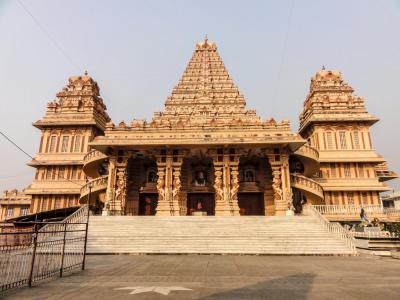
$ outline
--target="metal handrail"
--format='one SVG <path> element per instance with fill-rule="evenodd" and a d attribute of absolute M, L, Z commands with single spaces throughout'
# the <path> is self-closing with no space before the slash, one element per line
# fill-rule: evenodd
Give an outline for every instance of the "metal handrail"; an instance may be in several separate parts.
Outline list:
<path fill-rule="evenodd" d="M 306 205 L 304 208 L 304 213 L 313 216 L 318 220 L 320 224 L 330 232 L 334 234 L 346 243 L 346 244 L 356 255 L 356 249 L 354 236 L 351 235 L 351 233 L 342 227 L 340 224 L 336 223 L 332 223 L 330 222 L 322 215 L 320 213 L 313 205 Z"/>

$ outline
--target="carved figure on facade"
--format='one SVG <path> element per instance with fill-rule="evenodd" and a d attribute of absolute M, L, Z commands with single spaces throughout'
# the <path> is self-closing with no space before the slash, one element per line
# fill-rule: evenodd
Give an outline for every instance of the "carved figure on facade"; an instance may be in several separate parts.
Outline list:
<path fill-rule="evenodd" d="M 215 194 L 215 201 L 222 201 L 223 197 L 222 180 L 222 172 L 218 166 L 218 170 L 216 166 L 215 175 L 215 180 L 214 184 Z"/>
<path fill-rule="evenodd" d="M 178 201 L 179 199 L 179 194 L 181 190 L 181 185 L 180 174 L 181 174 L 180 170 L 175 170 L 173 174 L 174 177 L 173 182 L 173 191 L 172 196 L 173 194 L 173 199 L 174 201 Z"/>
<path fill-rule="evenodd" d="M 239 184 L 239 179 L 238 177 L 239 173 L 236 166 L 231 172 L 231 188 L 230 195 L 231 201 L 236 201 L 238 200 L 238 196 Z"/>
<path fill-rule="evenodd" d="M 281 184 L 280 171 L 273 171 L 273 181 L 272 186 L 274 193 L 274 200 L 280 200 L 282 199 L 282 195 L 283 193 L 281 188 Z"/>
<path fill-rule="evenodd" d="M 125 207 L 126 193 L 126 175 L 124 171 L 119 171 L 117 174 L 117 178 L 115 196 L 116 200 L 119 200 L 121 204 L 121 208 L 123 212 Z"/>
<path fill-rule="evenodd" d="M 158 174 L 157 185 L 157 189 L 159 198 L 158 201 L 161 202 L 165 199 L 165 180 L 164 175 L 165 177 L 165 173 L 163 170 L 159 170 L 157 176 Z"/>

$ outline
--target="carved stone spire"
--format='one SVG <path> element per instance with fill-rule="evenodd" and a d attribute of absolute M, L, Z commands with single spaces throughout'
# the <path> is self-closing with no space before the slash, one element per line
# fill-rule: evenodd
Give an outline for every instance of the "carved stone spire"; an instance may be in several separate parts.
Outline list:
<path fill-rule="evenodd" d="M 262 122 L 256 114 L 255 110 L 247 110 L 244 97 L 234 83 L 223 63 L 217 51 L 216 44 L 208 39 L 206 34 L 204 41 L 197 43 L 195 50 L 177 86 L 175 86 L 170 97 L 167 98 L 164 112 L 155 113 L 153 120 L 157 124 L 167 123 L 176 123 L 181 121 L 187 124 L 210 124 L 211 122 L 218 123 L 230 123 L 234 120 L 253 124 Z"/>

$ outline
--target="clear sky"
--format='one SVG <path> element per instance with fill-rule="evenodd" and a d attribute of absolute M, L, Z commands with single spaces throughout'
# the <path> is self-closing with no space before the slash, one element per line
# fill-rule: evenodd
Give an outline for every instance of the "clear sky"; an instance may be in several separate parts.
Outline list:
<path fill-rule="evenodd" d="M 400 101 L 400 0 L 363 1 L 296 1 L 292 0 L 282 1 L 165 1 L 106 1 L 0 0 L 0 130 L 8 134 L 25 150 L 33 156 L 38 151 L 39 131 L 30 124 L 44 115 L 46 106 L 66 84 L 69 76 L 81 74 L 86 70 L 98 82 L 109 113 L 114 123 L 135 118 L 151 118 L 152 112 L 162 110 L 164 101 L 178 81 L 195 47 L 195 43 L 203 39 L 205 34 L 216 43 L 223 61 L 245 97 L 249 108 L 256 108 L 261 118 L 289 119 L 293 130 L 297 131 L 299 114 L 309 87 L 310 77 L 324 65 L 329 69 L 341 70 L 345 79 L 355 90 L 356 94 L 365 97 L 367 110 L 382 120 L 372 128 L 373 143 L 376 150 L 388 160 L 391 169 L 400 173 L 399 151 Z M 29 159 L 0 136 L 0 190 L 25 187 L 32 181 L 33 169 L 25 165 Z M 389 182 L 396 189 L 400 189 L 400 180 Z"/>

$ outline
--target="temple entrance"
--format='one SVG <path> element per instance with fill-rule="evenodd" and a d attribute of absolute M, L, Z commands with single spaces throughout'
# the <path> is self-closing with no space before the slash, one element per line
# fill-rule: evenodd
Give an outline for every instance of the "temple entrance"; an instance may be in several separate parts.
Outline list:
<path fill-rule="evenodd" d="M 206 212 L 208 216 L 209 215 L 215 215 L 215 205 L 214 194 L 212 193 L 190 193 L 188 194 L 187 203 L 187 215 L 192 215 L 195 211 L 202 212 Z"/>
<path fill-rule="evenodd" d="M 264 202 L 264 200 L 263 193 L 239 193 L 238 195 L 238 199 L 239 209 L 240 215 L 265 215 Z"/>
<path fill-rule="evenodd" d="M 157 214 L 156 213 L 156 211 L 158 199 L 158 194 L 142 193 L 141 192 L 139 199 L 139 215 L 148 216 Z"/>

